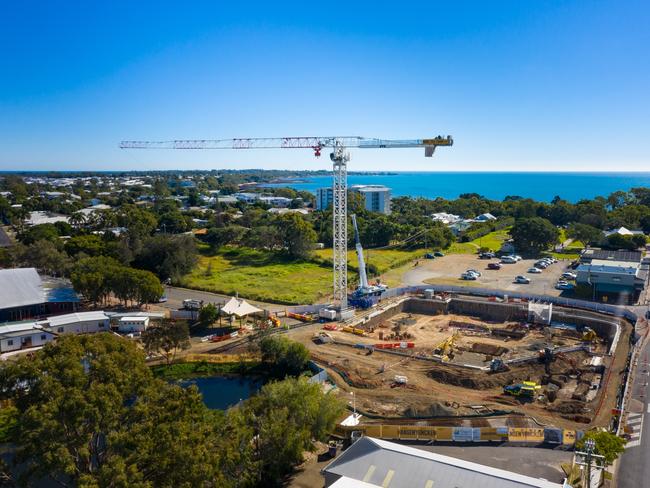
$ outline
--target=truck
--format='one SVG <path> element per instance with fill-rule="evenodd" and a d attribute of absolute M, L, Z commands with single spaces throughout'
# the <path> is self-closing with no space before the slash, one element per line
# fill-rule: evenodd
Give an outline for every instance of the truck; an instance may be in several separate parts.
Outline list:
<path fill-rule="evenodd" d="M 201 309 L 202 305 L 202 301 L 194 299 L 186 299 L 184 300 L 183 301 L 183 309 L 188 310 L 197 311 Z"/>

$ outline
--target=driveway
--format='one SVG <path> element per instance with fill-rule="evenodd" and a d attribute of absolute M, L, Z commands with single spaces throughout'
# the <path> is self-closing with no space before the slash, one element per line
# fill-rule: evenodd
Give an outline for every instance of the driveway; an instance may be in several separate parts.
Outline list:
<path fill-rule="evenodd" d="M 183 300 L 190 299 L 200 300 L 206 303 L 225 304 L 231 297 L 227 295 L 213 293 L 183 288 L 169 286 L 164 289 L 167 297 L 167 302 L 158 304 L 164 308 L 173 309 L 183 309 Z M 288 306 L 248 300 L 245 301 L 259 308 L 268 310 L 273 312 L 278 311 L 285 310 Z"/>

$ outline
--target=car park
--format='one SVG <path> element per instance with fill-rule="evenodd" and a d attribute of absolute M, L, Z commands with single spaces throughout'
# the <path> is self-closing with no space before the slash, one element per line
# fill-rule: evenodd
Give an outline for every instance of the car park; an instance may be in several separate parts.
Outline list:
<path fill-rule="evenodd" d="M 503 265 L 497 262 L 490 262 L 492 263 L 488 263 L 487 268 L 493 270 L 497 270 L 501 269 L 502 266 Z"/>
<path fill-rule="evenodd" d="M 532 267 L 527 270 L 528 273 L 538 274 L 542 272 L 541 269 L 540 269 L 536 267 Z"/>
<path fill-rule="evenodd" d="M 522 275 L 519 275 L 515 277 L 515 283 L 524 284 L 528 284 L 532 281 L 530 279 Z"/>

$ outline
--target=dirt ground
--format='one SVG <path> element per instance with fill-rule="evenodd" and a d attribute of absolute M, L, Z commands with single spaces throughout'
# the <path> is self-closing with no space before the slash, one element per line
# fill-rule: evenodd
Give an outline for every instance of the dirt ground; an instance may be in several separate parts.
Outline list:
<path fill-rule="evenodd" d="M 560 275 L 568 269 L 570 261 L 562 261 L 553 264 L 538 274 L 527 273 L 527 270 L 533 266 L 536 260 L 526 259 L 514 264 L 504 264 L 500 270 L 488 270 L 487 265 L 491 262 L 498 262 L 498 259 L 482 260 L 473 254 L 453 254 L 433 260 L 419 260 L 418 265 L 407 270 L 403 275 L 401 279 L 404 285 L 440 284 L 466 286 L 473 286 L 505 290 L 519 291 L 556 296 L 560 295 L 560 290 L 556 290 L 554 287 Z M 468 269 L 475 269 L 483 274 L 475 281 L 460 280 L 460 275 Z M 531 279 L 531 284 L 518 284 L 513 282 L 516 275 L 524 275 Z"/>
<path fill-rule="evenodd" d="M 290 337 L 308 346 L 314 360 L 325 367 L 347 401 L 351 398 L 348 392 L 354 392 L 357 410 L 378 418 L 407 419 L 448 416 L 451 425 L 484 426 L 530 426 L 542 424 L 564 428 L 584 429 L 591 425 L 605 425 L 610 417 L 602 415 L 592 419 L 603 397 L 603 389 L 594 389 L 593 385 L 601 383 L 601 372 L 590 366 L 591 356 L 583 350 L 559 355 L 548 365 L 536 359 L 519 365 L 511 365 L 510 370 L 497 373 L 459 367 L 461 363 L 485 366 L 495 357 L 503 359 L 525 356 L 537 356 L 544 345 L 569 346 L 580 344 L 577 332 L 552 329 L 551 335 L 533 327 L 520 339 L 487 335 L 484 330 L 522 330 L 519 323 L 489 323 L 465 316 L 401 314 L 392 318 L 366 336 L 359 336 L 340 331 L 326 331 L 336 342 L 320 344 L 314 340 L 315 329 L 292 331 Z M 375 349 L 371 355 L 368 350 L 353 346 L 383 343 L 378 334 L 395 334 L 397 329 L 401 340 L 414 343 L 414 349 L 402 349 L 410 355 L 403 357 Z M 528 380 L 543 385 L 539 392 L 545 399 L 531 402 L 505 395 L 502 387 Z M 430 360 L 440 343 L 451 336 L 457 329 L 455 352 L 449 362 L 441 363 Z M 622 336 L 615 359 L 617 366 L 609 382 L 606 398 L 614 398 L 620 357 L 625 357 L 626 342 Z M 526 415 L 473 419 L 463 419 L 464 416 L 503 410 Z M 596 343 L 593 350 L 599 355 L 605 352 L 605 344 Z M 407 376 L 407 385 L 397 384 L 395 376 Z M 607 368 L 612 358 L 603 355 L 603 363 Z M 458 323 L 474 326 L 469 330 L 457 327 Z M 435 419 L 436 426 L 446 420 Z"/>

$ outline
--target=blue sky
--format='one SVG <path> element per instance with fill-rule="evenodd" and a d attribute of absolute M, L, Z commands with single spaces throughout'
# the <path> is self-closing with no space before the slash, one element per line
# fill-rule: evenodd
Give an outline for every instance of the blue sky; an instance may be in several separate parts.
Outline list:
<path fill-rule="evenodd" d="M 264 168 L 316 169 L 329 167 L 329 158 L 316 159 L 304 150 L 238 151 L 126 151 L 116 148 L 121 139 L 225 138 L 306 135 L 356 135 L 387 138 L 413 138 L 452 134 L 456 143 L 453 148 L 440 149 L 433 159 L 424 158 L 421 150 L 354 150 L 350 170 L 650 171 L 650 3 L 643 1 L 586 1 L 308 2 L 165 2 L 34 1 L 4 2 L 0 17 L 0 170 L 56 170 Z"/>

